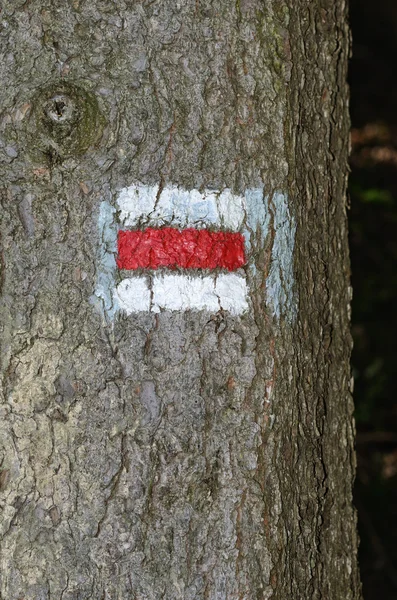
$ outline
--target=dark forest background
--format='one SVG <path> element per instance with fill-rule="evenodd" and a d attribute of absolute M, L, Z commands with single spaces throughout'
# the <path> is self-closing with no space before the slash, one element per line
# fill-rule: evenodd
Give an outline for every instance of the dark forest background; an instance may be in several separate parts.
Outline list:
<path fill-rule="evenodd" d="M 353 53 L 350 66 L 352 145 L 350 185 L 350 241 L 354 295 L 352 309 L 354 348 L 352 362 L 355 385 L 358 466 L 355 497 L 359 520 L 361 573 L 365 600 L 395 600 L 397 596 L 397 302 L 397 0 L 350 0 L 350 20 L 353 38 Z"/>

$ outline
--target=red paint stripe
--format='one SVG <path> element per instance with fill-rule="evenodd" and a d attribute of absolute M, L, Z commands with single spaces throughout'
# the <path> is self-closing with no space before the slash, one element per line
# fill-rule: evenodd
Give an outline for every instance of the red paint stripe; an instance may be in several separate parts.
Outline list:
<path fill-rule="evenodd" d="M 219 232 L 210 231 L 205 229 L 199 230 L 191 228 L 180 230 L 172 228 L 148 228 L 142 231 L 118 231 L 118 253 L 117 264 L 120 269 L 131 269 L 145 268 L 156 269 L 160 267 L 200 269 L 208 269 L 221 268 L 233 271 L 245 264 L 244 245 L 244 239 L 241 233 Z"/>

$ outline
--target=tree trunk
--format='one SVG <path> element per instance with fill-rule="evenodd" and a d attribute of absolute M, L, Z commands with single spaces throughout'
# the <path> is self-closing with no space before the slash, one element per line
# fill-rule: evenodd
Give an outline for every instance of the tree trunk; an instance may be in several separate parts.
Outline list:
<path fill-rule="evenodd" d="M 346 70 L 349 44 L 344 0 L 211 0 L 120 0 L 114 3 L 103 0 L 4 0 L 1 16 L 2 230 L 1 323 L 3 392 L 1 414 L 1 599 L 6 600 L 134 600 L 359 599 L 356 525 L 351 492 L 355 466 L 349 357 L 349 268 L 345 206 L 348 141 Z M 153 246 L 137 260 L 131 246 L 139 236 Z M 121 262 L 120 230 L 128 237 L 128 262 Z M 189 235 L 197 246 L 185 249 Z"/>

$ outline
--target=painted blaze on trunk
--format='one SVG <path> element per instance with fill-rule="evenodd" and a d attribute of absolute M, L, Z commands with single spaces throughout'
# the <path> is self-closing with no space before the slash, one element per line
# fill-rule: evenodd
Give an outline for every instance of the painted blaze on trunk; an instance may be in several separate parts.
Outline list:
<path fill-rule="evenodd" d="M 64 2 L 61 12 L 49 2 L 4 1 L 2 10 L 1 119 L 0 170 L 4 187 L 1 198 L 2 273 L 1 286 L 2 398 L 0 427 L 1 597 L 10 600 L 140 599 L 231 600 L 266 598 L 358 598 L 355 526 L 350 500 L 353 465 L 351 411 L 349 400 L 348 275 L 344 203 L 347 126 L 344 75 L 347 46 L 343 2 L 328 1 L 301 6 L 293 0 L 242 0 L 237 3 L 163 0 L 109 3 L 98 0 Z"/>
<path fill-rule="evenodd" d="M 111 319 L 120 308 L 129 314 L 142 311 L 179 310 L 207 310 L 214 313 L 224 309 L 236 315 L 245 313 L 249 308 L 249 294 L 248 277 L 255 275 L 255 256 L 251 246 L 251 238 L 255 239 L 255 232 L 259 231 L 261 240 L 266 241 L 270 225 L 275 228 L 272 252 L 272 263 L 267 279 L 268 301 L 274 314 L 279 316 L 282 308 L 291 322 L 296 314 L 296 301 L 293 297 L 293 275 L 292 271 L 295 227 L 290 215 L 286 198 L 281 194 L 275 194 L 272 206 L 261 188 L 247 190 L 244 196 L 233 194 L 230 189 L 217 190 L 187 190 L 173 186 L 161 187 L 135 184 L 118 192 L 116 204 L 118 211 L 106 202 L 102 203 L 99 218 L 99 229 L 102 240 L 99 274 L 96 295 L 103 303 L 102 307 Z M 116 268 L 123 270 L 140 272 L 132 277 L 126 278 L 116 285 Z M 179 274 L 169 274 L 177 268 Z M 122 228 L 117 222 L 117 211 Z M 165 266 L 160 273 L 155 272 Z"/>

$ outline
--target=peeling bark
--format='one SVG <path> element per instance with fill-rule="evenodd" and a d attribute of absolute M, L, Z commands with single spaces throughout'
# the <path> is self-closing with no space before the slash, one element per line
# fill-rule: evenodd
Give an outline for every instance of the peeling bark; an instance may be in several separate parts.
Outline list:
<path fill-rule="evenodd" d="M 356 558 L 357 536 L 351 492 L 355 466 L 349 363 L 349 269 L 345 206 L 348 141 L 346 72 L 348 41 L 344 0 L 238 0 L 235 4 L 220 1 L 98 0 L 3 0 L 1 16 L 1 258 L 2 396 L 0 428 L 1 575 L 0 597 L 5 600 L 137 599 L 234 600 L 303 598 L 357 600 L 361 597 Z M 126 274 L 116 270 L 115 243 L 122 213 L 119 203 L 121 191 L 136 185 L 158 187 L 158 202 L 168 185 L 205 195 L 207 189 L 241 198 L 244 214 L 238 228 L 246 243 L 247 263 L 237 271 L 249 289 L 248 310 L 236 315 L 229 310 L 159 310 L 124 313 L 113 290 Z"/>

